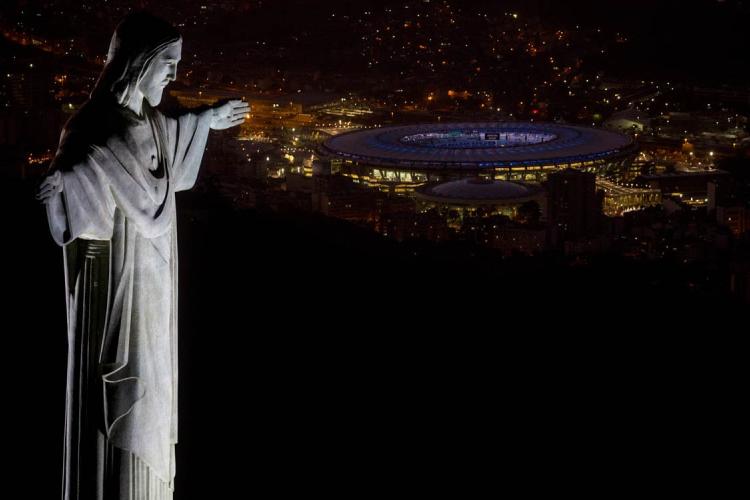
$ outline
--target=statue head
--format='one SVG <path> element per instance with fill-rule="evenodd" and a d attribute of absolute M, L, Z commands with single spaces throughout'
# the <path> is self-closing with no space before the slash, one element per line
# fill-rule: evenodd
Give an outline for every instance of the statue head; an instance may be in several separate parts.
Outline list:
<path fill-rule="evenodd" d="M 160 103 L 164 87 L 176 78 L 176 68 L 181 56 L 182 41 L 178 32 L 166 21 L 144 12 L 136 12 L 127 16 L 117 27 L 111 41 L 105 66 L 92 93 L 92 98 L 107 95 L 113 96 L 121 106 L 128 106 L 133 99 L 140 99 L 142 95 L 152 107 Z"/>
<path fill-rule="evenodd" d="M 138 88 L 150 105 L 154 107 L 160 103 L 164 88 L 172 81 L 176 80 L 176 73 L 177 65 L 181 58 L 181 52 L 182 44 L 180 39 L 163 48 L 151 58 L 137 83 Z"/>

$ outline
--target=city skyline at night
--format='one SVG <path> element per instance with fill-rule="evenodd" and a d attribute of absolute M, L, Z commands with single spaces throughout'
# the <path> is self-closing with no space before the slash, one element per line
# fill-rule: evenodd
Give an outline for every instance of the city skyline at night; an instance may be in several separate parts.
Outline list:
<path fill-rule="evenodd" d="M 176 196 L 179 251 L 181 423 L 175 498 L 236 498 L 256 491 L 243 478 L 294 496 L 333 487 L 333 497 L 389 494 L 410 470 L 437 495 L 441 481 L 425 472 L 477 474 L 497 465 L 478 457 L 504 447 L 499 441 L 480 452 L 442 433 L 458 432 L 475 445 L 498 437 L 502 414 L 531 406 L 529 398 L 551 405 L 516 417 L 538 429 L 519 438 L 548 443 L 562 434 L 621 432 L 616 450 L 632 441 L 638 463 L 661 471 L 660 459 L 643 450 L 660 439 L 649 409 L 639 413 L 641 398 L 670 415 L 662 426 L 680 428 L 664 445 L 679 451 L 697 423 L 674 424 L 692 409 L 669 410 L 672 395 L 715 394 L 723 403 L 737 397 L 722 381 L 742 379 L 728 353 L 745 351 L 730 346 L 744 331 L 750 299 L 750 5 L 746 0 L 472 1 L 151 0 L 17 0 L 0 4 L 0 195 L 9 218 L 5 248 L 13 291 L 10 306 L 30 334 L 8 336 L 14 361 L 5 368 L 11 389 L 19 410 L 12 424 L 32 439 L 19 456 L 39 468 L 22 476 L 26 482 L 40 478 L 40 499 L 58 494 L 66 347 L 61 250 L 49 236 L 45 209 L 33 195 L 54 169 L 62 129 L 88 105 L 105 63 L 112 32 L 130 12 L 146 11 L 166 20 L 181 36 L 181 58 L 165 84 L 158 110 L 169 118 L 240 102 L 244 123 L 209 135 L 194 188 Z M 632 485 L 602 461 L 590 470 L 608 486 L 590 493 L 639 494 L 647 489 Z M 471 479 L 459 479 L 446 490 L 459 497 L 479 496 Z M 569 400 L 576 410 L 593 405 L 586 419 L 558 416 Z M 615 414 L 625 422 L 611 425 L 597 411 Z M 708 470 L 687 457 L 674 463 Z M 577 387 L 591 388 L 579 396 L 563 396 Z M 20 362 L 33 352 L 33 369 Z M 715 480 L 702 491 L 717 495 Z M 721 455 L 706 444 L 705 457 Z M 519 403 L 504 400 L 508 390 Z"/>

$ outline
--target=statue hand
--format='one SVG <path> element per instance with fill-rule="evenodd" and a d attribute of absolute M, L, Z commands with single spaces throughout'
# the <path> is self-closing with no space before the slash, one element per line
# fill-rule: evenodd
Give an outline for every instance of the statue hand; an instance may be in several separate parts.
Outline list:
<path fill-rule="evenodd" d="M 212 109 L 212 118 L 210 128 L 216 130 L 223 130 L 243 123 L 250 111 L 250 107 L 248 103 L 240 100 L 232 100 L 228 102 Z"/>
<path fill-rule="evenodd" d="M 62 176 L 59 170 L 47 176 L 41 184 L 35 198 L 45 204 L 47 204 L 53 196 L 63 191 L 63 183 Z"/>

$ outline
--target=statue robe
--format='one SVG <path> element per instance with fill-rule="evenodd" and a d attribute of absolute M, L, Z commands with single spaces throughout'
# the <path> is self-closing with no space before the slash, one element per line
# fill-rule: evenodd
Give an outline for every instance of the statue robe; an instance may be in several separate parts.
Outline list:
<path fill-rule="evenodd" d="M 81 113 L 65 129 L 54 167 L 62 173 L 63 190 L 46 205 L 49 224 L 54 240 L 64 248 L 69 349 L 65 433 L 64 500 L 96 498 L 171 499 L 175 472 L 174 446 L 177 441 L 177 243 L 175 212 L 175 192 L 190 189 L 195 183 L 209 130 L 210 114 L 185 114 L 173 120 L 144 104 L 144 119 L 140 119 L 129 110 L 112 105 Z"/>

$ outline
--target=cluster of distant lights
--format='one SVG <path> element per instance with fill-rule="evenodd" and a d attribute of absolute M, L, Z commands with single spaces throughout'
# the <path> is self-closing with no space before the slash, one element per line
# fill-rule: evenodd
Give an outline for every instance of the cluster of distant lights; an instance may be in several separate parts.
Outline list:
<path fill-rule="evenodd" d="M 565 37 L 565 31 L 559 30 L 554 33 L 558 41 L 562 41 Z M 505 16 L 516 20 L 520 17 L 518 13 L 510 12 L 506 12 Z M 404 28 L 410 28 L 412 25 L 412 21 L 406 20 L 402 22 Z M 536 53 L 536 50 L 530 42 L 527 51 L 533 54 L 532 55 Z M 379 64 L 379 60 L 372 60 L 367 64 L 371 67 L 374 65 Z M 617 41 L 621 42 L 627 39 L 618 33 L 617 34 Z M 426 64 L 434 71 L 435 64 L 430 61 L 426 61 Z M 476 14 L 480 17 L 488 18 L 487 14 L 479 12 Z M 451 24 L 455 24 L 455 19 L 449 16 L 449 21 Z M 383 41 L 383 39 L 379 36 L 375 36 L 375 41 Z M 391 26 L 385 26 L 384 31 L 391 31 Z M 419 49 L 427 49 L 427 46 L 420 44 Z M 439 64 L 445 65 L 448 64 L 448 61 L 444 60 Z M 392 9 L 386 8 L 384 12 L 391 13 Z M 396 35 L 391 33 L 390 39 L 395 39 Z M 364 40 L 369 39 L 367 35 L 360 37 Z M 450 43 L 446 44 L 440 42 L 439 46 L 450 45 Z M 601 28 L 597 28 L 596 32 L 601 33 Z M 375 33 L 380 34 L 380 29 L 376 29 Z M 605 49 L 601 48 L 599 52 L 604 53 Z M 417 13 L 415 17 L 419 18 L 421 14 Z M 512 53 L 515 49 L 511 47 L 509 49 Z M 440 53 L 442 49 L 438 48 L 436 52 Z M 476 67 L 476 72 L 480 72 L 480 68 Z M 580 30 L 580 26 L 576 26 L 576 30 Z M 519 27 L 515 29 L 520 32 L 521 28 Z M 408 10 L 408 4 L 403 7 Z M 550 63 L 554 64 L 552 57 Z M 331 14 L 334 19 L 336 14 Z M 543 46 L 547 41 L 542 41 Z M 401 49 L 406 49 L 405 44 Z M 429 17 L 429 15 L 425 13 L 425 17 Z M 489 34 L 490 38 L 495 38 L 490 34 Z M 570 46 L 570 44 L 566 42 L 566 46 Z M 422 63 L 418 59 L 416 63 Z M 394 23 L 394 27 L 399 26 Z M 491 51 L 495 52 L 494 47 Z M 393 59 L 392 54 L 389 58 Z M 446 3 L 446 7 L 450 6 Z M 409 41 L 406 45 L 410 45 Z M 469 47 L 465 43 L 465 47 Z M 429 41 L 432 42 L 431 38 Z"/>
<path fill-rule="evenodd" d="M 519 17 L 518 13 L 506 12 L 505 16 L 511 17 L 514 19 L 518 19 Z M 565 35 L 564 32 L 558 31 L 556 35 L 558 39 L 562 39 Z M 673 91 L 674 89 L 673 85 L 669 82 L 666 82 L 666 88 Z M 655 82 L 651 81 L 650 84 L 655 85 L 658 90 L 660 88 L 660 84 Z M 256 45 L 264 45 L 267 43 L 264 41 L 256 41 Z M 621 100 L 621 96 L 616 94 L 615 97 L 617 100 Z M 488 17 L 486 14 L 478 13 L 479 17 L 480 16 Z M 72 39 L 70 40 L 71 48 L 75 41 Z M 29 69 L 34 67 L 33 63 L 29 63 Z M 669 103 L 665 101 L 664 106 L 668 108 Z M 369 10 L 364 13 L 368 15 L 372 14 Z M 610 103 L 609 99 L 605 99 L 605 103 L 609 104 Z M 555 62 L 551 57 L 549 62 L 553 63 Z M 387 12 L 392 12 L 392 9 L 386 9 Z M 644 81 L 641 81 L 642 85 L 646 83 L 645 79 Z M 731 118 L 727 118 L 728 122 L 731 122 Z M 444 2 L 445 5 L 449 7 L 448 3 Z M 651 98 L 651 102 L 654 102 L 654 98 Z M 601 29 L 597 29 L 598 32 L 601 32 Z M 408 5 L 403 6 L 408 9 Z M 417 18 L 421 15 L 417 13 Z M 570 95 L 574 94 L 571 90 Z M 579 26 L 576 26 L 576 29 L 579 29 Z M 495 108 L 499 111 L 501 108 Z M 609 90 L 605 88 L 604 91 Z M 710 110 L 710 103 L 708 106 Z M 667 118 L 667 124 L 669 121 Z M 8 76 L 10 79 L 10 74 Z M 620 36 L 618 33 L 618 37 Z M 717 125 L 719 124 L 717 121 Z"/>
<path fill-rule="evenodd" d="M 518 13 L 512 12 L 506 12 L 504 16 L 511 17 L 514 19 L 518 19 L 519 17 Z M 556 35 L 558 39 L 562 39 L 565 33 L 557 30 Z M 449 3 L 443 1 L 443 5 L 447 8 L 450 9 Z M 265 45 L 266 42 L 262 41 L 256 41 L 256 44 Z M 486 14 L 478 13 L 479 17 L 480 16 L 488 17 Z M 387 12 L 392 12 L 392 9 L 388 8 L 384 10 Z M 371 14 L 371 11 L 365 11 L 365 14 Z M 405 4 L 404 8 L 408 9 L 410 7 Z M 335 13 L 331 15 L 335 18 Z M 418 18 L 420 15 L 418 12 L 417 14 Z M 547 42 L 542 41 L 543 44 Z M 391 29 L 389 27 L 385 29 Z M 220 50 L 220 54 L 222 53 Z"/>

